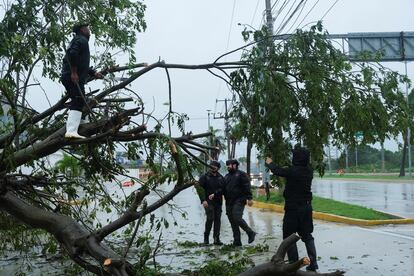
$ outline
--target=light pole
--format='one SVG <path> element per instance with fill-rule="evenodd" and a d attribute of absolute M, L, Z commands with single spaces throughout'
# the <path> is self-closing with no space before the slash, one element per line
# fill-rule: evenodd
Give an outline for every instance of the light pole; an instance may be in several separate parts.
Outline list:
<path fill-rule="evenodd" d="M 407 140 L 408 150 L 407 148 L 408 154 L 408 167 L 409 175 L 411 178 L 412 174 L 412 170 L 411 163 L 412 163 L 411 158 L 411 144 L 410 139 L 411 141 L 411 136 L 410 127 L 408 127 L 407 130 Z M 406 95 L 407 105 L 409 105 L 408 88 L 408 83 L 406 83 Z M 407 61 L 405 61 L 405 75 L 408 79 L 407 66 Z"/>
<path fill-rule="evenodd" d="M 211 110 L 209 109 L 207 110 L 206 110 L 208 114 L 208 132 L 210 132 L 210 126 L 211 128 L 210 122 L 210 118 Z M 213 139 L 212 135 L 210 135 L 208 141 L 208 146 L 212 146 L 213 142 L 212 139 Z M 210 150 L 212 149 L 208 150 L 208 153 L 211 159 L 212 154 L 212 150 Z"/>
<path fill-rule="evenodd" d="M 210 118 L 211 110 L 209 109 L 205 111 L 209 112 L 208 113 L 208 131 L 210 131 Z"/>

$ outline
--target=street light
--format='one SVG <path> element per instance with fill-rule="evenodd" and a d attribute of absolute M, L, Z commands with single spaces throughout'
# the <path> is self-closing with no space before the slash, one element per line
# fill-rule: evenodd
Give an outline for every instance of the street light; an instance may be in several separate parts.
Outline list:
<path fill-rule="evenodd" d="M 208 132 L 210 129 L 210 118 L 211 110 L 209 109 L 205 111 L 209 112 L 208 113 Z"/>
<path fill-rule="evenodd" d="M 210 132 L 210 118 L 211 110 L 209 109 L 205 111 L 209 112 L 208 113 L 208 132 Z M 211 134 L 208 140 L 208 146 L 212 146 L 213 143 L 212 138 L 212 137 Z M 208 150 L 210 157 L 212 154 L 211 150 Z"/>

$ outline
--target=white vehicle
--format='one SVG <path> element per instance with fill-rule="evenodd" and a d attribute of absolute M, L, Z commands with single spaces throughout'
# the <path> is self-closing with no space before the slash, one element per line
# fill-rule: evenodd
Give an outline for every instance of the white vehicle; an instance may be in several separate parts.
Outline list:
<path fill-rule="evenodd" d="M 257 187 L 259 188 L 264 186 L 263 177 L 262 173 L 255 174 L 251 173 L 250 176 L 251 182 L 251 186 L 253 187 Z"/>

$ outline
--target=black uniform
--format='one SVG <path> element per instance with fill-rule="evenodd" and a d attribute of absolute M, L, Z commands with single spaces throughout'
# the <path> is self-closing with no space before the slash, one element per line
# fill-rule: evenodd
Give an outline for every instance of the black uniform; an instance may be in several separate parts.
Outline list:
<path fill-rule="evenodd" d="M 84 86 L 87 81 L 89 77 L 93 76 L 96 72 L 90 67 L 90 54 L 88 42 L 88 37 L 81 33 L 78 33 L 71 41 L 62 62 L 62 68 L 61 75 L 60 79 L 71 99 L 69 110 L 75 110 L 82 111 L 85 104 L 84 98 L 85 92 Z M 79 77 L 79 81 L 78 85 L 72 82 L 71 77 L 71 65 L 77 66 L 77 73 Z M 81 92 L 83 96 L 80 94 Z"/>
<path fill-rule="evenodd" d="M 234 241 L 233 244 L 239 246 L 241 245 L 241 238 L 240 227 L 248 234 L 249 238 L 249 242 L 252 242 L 256 233 L 251 229 L 243 218 L 243 214 L 247 199 L 248 200 L 252 200 L 252 197 L 250 181 L 246 173 L 240 170 L 236 170 L 228 173 L 224 178 L 223 192 L 226 202 L 226 213 L 232 228 Z"/>
<path fill-rule="evenodd" d="M 201 203 L 207 200 L 208 206 L 205 210 L 206 212 L 206 219 L 204 237 L 205 243 L 208 243 L 208 238 L 214 221 L 214 226 L 213 233 L 214 243 L 218 244 L 221 243 L 219 238 L 220 234 L 221 217 L 222 209 L 222 197 L 221 188 L 223 180 L 223 176 L 218 173 L 214 174 L 210 172 L 208 172 L 199 178 L 199 182 L 205 193 L 200 193 L 200 197 Z M 207 197 L 212 194 L 214 194 L 213 200 L 211 200 Z"/>
<path fill-rule="evenodd" d="M 278 167 L 273 163 L 267 164 L 272 173 L 279 176 L 286 177 L 287 181 L 283 195 L 285 199 L 285 212 L 283 220 L 283 238 L 286 238 L 293 233 L 298 233 L 305 244 L 311 263 L 307 269 L 312 270 L 318 269 L 316 251 L 314 243 L 314 239 L 311 234 L 313 231 L 312 206 L 311 204 L 312 198 L 311 186 L 313 177 L 313 171 L 309 166 L 309 152 L 304 149 L 293 149 L 292 167 L 284 168 Z M 296 244 L 293 244 L 288 251 L 288 257 L 290 262 L 294 262 L 298 260 L 298 253 Z"/>

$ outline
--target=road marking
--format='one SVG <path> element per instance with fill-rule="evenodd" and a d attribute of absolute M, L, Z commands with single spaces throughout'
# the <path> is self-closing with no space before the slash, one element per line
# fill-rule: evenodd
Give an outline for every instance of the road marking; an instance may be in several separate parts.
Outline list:
<path fill-rule="evenodd" d="M 396 237 L 407 239 L 414 241 L 414 237 L 413 237 L 406 235 L 393 233 L 386 231 L 379 230 L 366 228 L 360 227 L 357 228 L 367 231 L 372 232 L 383 234 Z"/>

